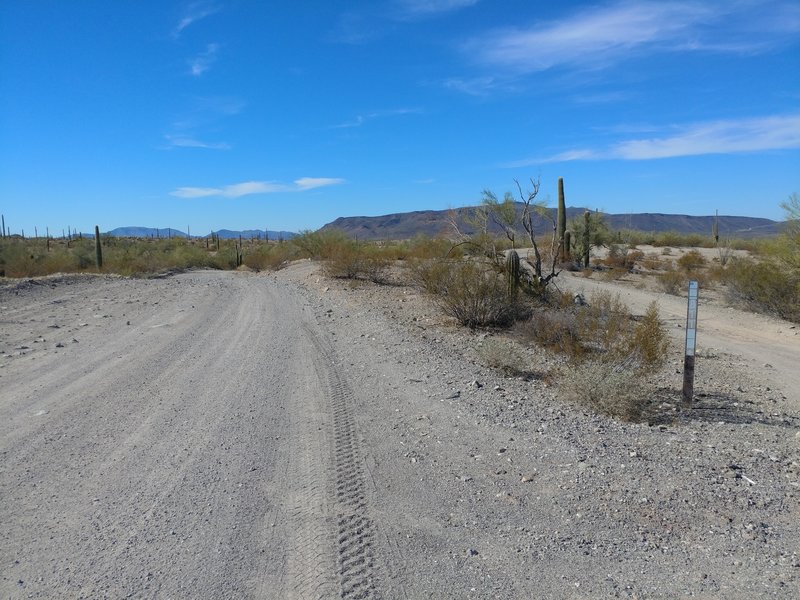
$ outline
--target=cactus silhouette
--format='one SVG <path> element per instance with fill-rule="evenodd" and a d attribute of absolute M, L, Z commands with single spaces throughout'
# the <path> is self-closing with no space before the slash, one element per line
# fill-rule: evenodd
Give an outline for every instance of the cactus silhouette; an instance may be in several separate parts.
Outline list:
<path fill-rule="evenodd" d="M 98 271 L 102 269 L 103 264 L 102 249 L 100 237 L 99 226 L 95 226 L 95 241 L 96 263 Z"/>
<path fill-rule="evenodd" d="M 567 252 L 565 243 L 566 223 L 566 213 L 563 178 L 559 177 L 558 182 L 558 197 L 557 220 L 557 232 L 558 238 L 559 260 L 562 262 L 566 260 Z"/>
<path fill-rule="evenodd" d="M 590 230 L 591 226 L 590 221 L 590 213 L 587 209 L 584 213 L 584 221 L 583 244 L 583 257 L 584 267 L 588 269 L 590 260 L 590 246 L 591 234 Z"/>

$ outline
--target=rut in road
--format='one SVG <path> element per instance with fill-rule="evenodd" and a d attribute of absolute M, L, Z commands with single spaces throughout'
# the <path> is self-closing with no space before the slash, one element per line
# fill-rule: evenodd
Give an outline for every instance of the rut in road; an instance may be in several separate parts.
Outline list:
<path fill-rule="evenodd" d="M 337 370 L 332 349 L 320 339 L 316 333 L 306 326 L 304 330 L 322 358 L 322 364 L 317 364 L 317 371 L 328 392 L 329 408 L 333 418 L 333 458 L 335 498 L 334 512 L 336 521 L 336 549 L 338 564 L 339 591 L 342 598 L 365 599 L 378 597 L 377 570 L 373 548 L 375 532 L 373 523 L 369 516 L 362 459 L 352 411 L 353 393 L 342 376 Z"/>

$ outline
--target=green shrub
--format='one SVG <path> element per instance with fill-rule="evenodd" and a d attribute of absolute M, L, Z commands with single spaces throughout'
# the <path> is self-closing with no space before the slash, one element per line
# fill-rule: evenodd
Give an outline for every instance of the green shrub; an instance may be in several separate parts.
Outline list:
<path fill-rule="evenodd" d="M 315 259 L 326 259 L 331 257 L 338 253 L 341 249 L 349 246 L 353 241 L 346 234 L 339 230 L 326 230 L 310 231 L 306 230 L 301 232 L 290 241 L 291 244 L 298 248 L 298 252 L 301 257 Z"/>
<path fill-rule="evenodd" d="M 339 244 L 337 249 L 328 256 L 324 262 L 323 269 L 326 275 L 337 278 L 354 279 L 366 279 L 378 283 L 384 282 L 386 271 L 389 265 L 389 261 L 383 254 L 382 249 L 372 246 L 351 242 Z"/>
<path fill-rule="evenodd" d="M 707 262 L 703 255 L 697 249 L 692 249 L 683 254 L 677 261 L 678 266 L 687 272 L 693 272 L 705 266 Z"/>
<path fill-rule="evenodd" d="M 667 331 L 661 323 L 657 304 L 654 300 L 648 307 L 644 315 L 636 324 L 632 332 L 627 335 L 624 343 L 621 347 L 622 351 L 618 355 L 622 357 L 633 357 L 640 371 L 654 371 L 664 365 L 669 354 L 670 340 Z"/>
<path fill-rule="evenodd" d="M 429 269 L 429 288 L 436 296 L 436 301 L 445 313 L 454 318 L 461 324 L 470 328 L 490 326 L 509 326 L 516 320 L 524 318 L 529 312 L 524 302 L 518 298 L 509 298 L 505 279 L 496 271 L 484 264 L 473 261 L 464 260 L 447 262 L 448 268 Z"/>
<path fill-rule="evenodd" d="M 243 263 L 248 267 L 256 271 L 270 270 L 275 271 L 282 269 L 291 261 L 296 250 L 296 247 L 290 244 L 274 244 L 264 243 L 252 248 L 245 252 Z"/>
<path fill-rule="evenodd" d="M 742 304 L 753 310 L 773 314 L 791 321 L 800 322 L 800 274 L 775 261 L 767 260 L 760 261 L 744 258 L 733 258 L 729 263 L 722 275 L 724 281 L 727 285 L 729 299 L 735 303 Z"/>

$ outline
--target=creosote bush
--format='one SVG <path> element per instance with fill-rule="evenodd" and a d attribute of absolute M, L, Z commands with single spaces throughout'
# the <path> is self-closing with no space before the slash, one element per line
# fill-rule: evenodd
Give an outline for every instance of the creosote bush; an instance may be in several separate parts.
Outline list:
<path fill-rule="evenodd" d="M 528 309 L 524 300 L 519 296 L 510 298 L 507 291 L 507 285 L 503 276 L 488 265 L 471 260 L 428 263 L 417 271 L 426 290 L 434 295 L 437 303 L 446 314 L 454 318 L 461 324 L 471 328 L 493 326 L 509 326 L 515 321 L 527 315 Z"/>
<path fill-rule="evenodd" d="M 722 273 L 722 277 L 727 286 L 728 297 L 733 303 L 743 305 L 750 309 L 775 315 L 796 322 L 800 322 L 800 271 L 791 269 L 775 261 L 769 260 L 757 261 L 745 258 L 733 258 Z"/>
<path fill-rule="evenodd" d="M 341 244 L 336 252 L 330 255 L 323 264 L 323 270 L 328 276 L 347 279 L 366 279 L 376 283 L 385 283 L 385 276 L 390 260 L 384 256 L 382 249 L 372 246 L 351 242 L 347 244 Z"/>
<path fill-rule="evenodd" d="M 677 261 L 679 267 L 688 273 L 694 272 L 708 264 L 706 260 L 698 250 L 692 249 L 683 254 Z"/>

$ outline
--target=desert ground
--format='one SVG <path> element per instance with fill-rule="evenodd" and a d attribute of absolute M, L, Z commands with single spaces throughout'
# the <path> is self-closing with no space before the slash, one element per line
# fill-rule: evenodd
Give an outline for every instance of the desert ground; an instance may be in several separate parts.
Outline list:
<path fill-rule="evenodd" d="M 795 598 L 800 596 L 800 337 L 791 323 L 734 309 L 701 289 L 695 405 L 682 413 L 665 398 L 663 420 L 647 423 L 622 423 L 559 399 L 558 376 L 508 376 L 481 363 L 479 348 L 502 334 L 458 328 L 414 287 L 328 280 L 314 262 L 300 261 L 276 273 L 196 271 L 143 280 L 79 274 L 0 283 L 0 598 L 677 598 Z M 639 314 L 655 298 L 674 340 L 669 367 L 660 375 L 663 389 L 680 393 L 685 301 L 632 281 L 602 281 L 562 272 L 557 285 L 590 298 L 595 289 L 612 288 Z M 559 367 L 537 349 L 520 349 L 532 373 L 558 372 Z"/>

